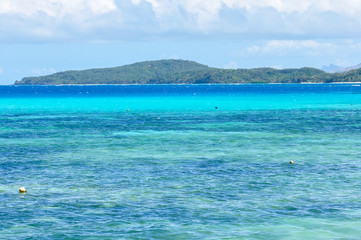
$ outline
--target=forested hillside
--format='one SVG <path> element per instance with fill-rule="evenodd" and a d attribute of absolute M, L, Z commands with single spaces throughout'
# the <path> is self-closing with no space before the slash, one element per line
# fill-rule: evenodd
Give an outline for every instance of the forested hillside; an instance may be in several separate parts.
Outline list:
<path fill-rule="evenodd" d="M 17 85 L 49 85 L 72 84 L 191 84 L 214 83 L 224 84 L 231 83 L 297 83 L 318 82 L 322 83 L 337 82 L 352 82 L 361 81 L 361 69 L 352 70 L 345 73 L 340 73 L 330 74 L 318 69 L 313 68 L 285 69 L 280 70 L 271 68 L 237 69 L 226 69 L 212 68 L 192 61 L 180 60 L 160 60 L 156 61 L 147 61 L 111 68 L 104 68 L 75 71 L 69 71 L 61 72 L 45 76 L 33 77 L 26 77 L 21 80 L 14 83 Z"/>

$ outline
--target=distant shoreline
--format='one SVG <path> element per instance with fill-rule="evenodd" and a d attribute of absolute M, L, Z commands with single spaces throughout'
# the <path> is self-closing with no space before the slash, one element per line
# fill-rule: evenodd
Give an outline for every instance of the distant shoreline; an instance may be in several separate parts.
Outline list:
<path fill-rule="evenodd" d="M 15 87 L 24 86 L 146 86 L 167 85 L 180 85 L 178 86 L 185 85 L 200 85 L 198 86 L 205 85 L 276 85 L 280 84 L 285 85 L 289 85 L 293 84 L 293 85 L 297 84 L 301 85 L 312 84 L 361 84 L 361 82 L 332 82 L 328 83 L 324 82 L 312 82 L 292 83 L 285 83 L 279 82 L 281 83 L 202 83 L 198 84 L 190 83 L 191 84 L 183 83 L 179 84 L 175 83 L 165 84 L 49 84 L 29 85 L 18 85 L 14 84 L 8 85 L 2 85 L 5 86 L 17 86 Z"/>
<path fill-rule="evenodd" d="M 276 69 L 272 68 L 232 69 L 213 68 L 196 62 L 184 60 L 171 60 L 145 61 L 123 66 L 110 68 L 96 68 L 77 71 L 76 70 L 59 72 L 50 75 L 35 77 L 25 77 L 21 80 L 14 83 L 16 85 L 124 85 L 132 85 L 147 84 L 151 85 L 166 84 L 174 84 L 178 85 L 185 84 L 266 84 L 299 83 L 303 84 L 324 83 L 352 83 L 361 82 L 361 68 L 344 73 L 339 73 L 331 74 L 315 68 Z"/>

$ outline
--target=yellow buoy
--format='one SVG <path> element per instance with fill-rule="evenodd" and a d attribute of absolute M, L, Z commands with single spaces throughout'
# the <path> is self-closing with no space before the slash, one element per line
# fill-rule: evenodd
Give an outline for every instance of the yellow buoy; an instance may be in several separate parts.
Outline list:
<path fill-rule="evenodd" d="M 290 163 L 291 164 L 295 163 L 291 160 Z"/>
<path fill-rule="evenodd" d="M 22 193 L 26 193 L 27 191 L 24 187 L 20 187 L 22 188 L 19 188 L 19 192 Z"/>

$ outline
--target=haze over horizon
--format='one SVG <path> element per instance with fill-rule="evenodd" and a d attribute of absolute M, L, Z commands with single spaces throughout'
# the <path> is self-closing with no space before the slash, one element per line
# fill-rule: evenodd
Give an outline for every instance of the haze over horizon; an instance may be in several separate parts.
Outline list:
<path fill-rule="evenodd" d="M 206 2 L 198 0 L 188 0 L 176 2 L 169 0 L 53 0 L 48 1 L 32 0 L 1 0 L 0 5 L 0 85 L 11 84 L 24 77 L 50 74 L 58 71 L 120 66 L 140 61 L 175 58 L 195 61 L 212 67 L 227 68 L 243 68 L 266 67 L 285 68 L 312 67 L 321 68 L 325 65 L 334 64 L 344 67 L 356 65 L 361 62 L 361 22 L 361 1 L 347 0 L 343 1 L 327 0 L 314 1 L 310 0 L 297 1 L 293 0 L 211 0 Z"/>

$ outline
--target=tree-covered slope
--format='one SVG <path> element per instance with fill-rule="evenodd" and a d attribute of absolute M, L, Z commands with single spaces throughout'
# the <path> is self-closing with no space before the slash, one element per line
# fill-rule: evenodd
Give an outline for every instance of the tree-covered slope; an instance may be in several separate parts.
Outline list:
<path fill-rule="evenodd" d="M 33 77 L 26 77 L 15 83 L 18 84 L 24 84 L 28 85 L 43 84 L 146 84 L 150 79 L 154 79 L 173 73 L 180 73 L 186 71 L 196 71 L 204 69 L 208 69 L 208 67 L 192 61 L 174 60 L 161 60 L 159 61 L 148 61 L 121 66 L 120 67 L 108 68 L 93 69 L 78 71 L 68 71 L 52 74 L 47 76 Z"/>
<path fill-rule="evenodd" d="M 329 74 L 318 69 L 313 68 L 287 69 L 279 70 L 271 68 L 239 69 L 224 69 L 212 68 L 192 61 L 178 60 L 160 60 L 156 61 L 147 61 L 111 68 L 93 69 L 78 71 L 68 71 L 56 73 L 51 75 L 36 77 L 25 77 L 20 81 L 16 81 L 15 84 L 20 85 L 47 85 L 70 84 L 179 84 L 224 83 L 286 83 L 321 82 L 350 82 L 361 81 L 361 70 L 359 69 L 344 73 Z"/>

